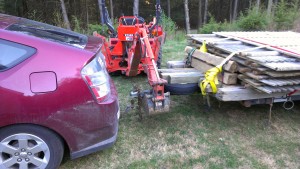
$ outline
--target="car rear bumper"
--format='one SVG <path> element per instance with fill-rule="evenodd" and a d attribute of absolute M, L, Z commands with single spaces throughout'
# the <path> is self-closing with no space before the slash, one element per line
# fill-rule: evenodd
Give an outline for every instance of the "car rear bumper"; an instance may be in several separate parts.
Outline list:
<path fill-rule="evenodd" d="M 118 122 L 116 128 L 117 129 L 116 133 L 111 137 L 107 139 L 90 146 L 85 148 L 78 151 L 73 152 L 70 154 L 70 158 L 73 159 L 81 157 L 98 151 L 111 147 L 115 142 L 117 138 L 118 130 Z M 120 114 L 120 109 L 118 112 L 118 119 Z"/>

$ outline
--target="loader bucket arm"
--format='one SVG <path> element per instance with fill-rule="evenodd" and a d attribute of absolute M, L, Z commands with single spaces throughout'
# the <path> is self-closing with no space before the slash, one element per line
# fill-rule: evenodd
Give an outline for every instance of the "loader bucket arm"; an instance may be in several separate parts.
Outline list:
<path fill-rule="evenodd" d="M 157 114 L 170 111 L 169 110 L 169 103 L 170 105 L 169 97 L 169 93 L 164 93 L 164 84 L 168 83 L 167 82 L 166 80 L 160 78 L 155 61 L 153 52 L 152 51 L 150 43 L 148 39 L 148 35 L 145 28 L 141 28 L 143 29 L 140 29 L 140 35 L 142 35 L 141 40 L 143 45 L 145 45 L 146 52 L 145 59 L 144 70 L 147 74 L 148 78 L 148 81 L 150 85 L 153 89 L 151 94 L 145 94 L 144 98 L 143 103 L 145 109 L 149 116 L 150 115 Z"/>
<path fill-rule="evenodd" d="M 109 16 L 107 8 L 105 5 L 105 0 L 102 0 L 101 5 L 102 5 L 102 9 L 103 21 L 105 22 L 100 24 L 105 24 L 109 27 L 108 28 L 110 31 L 111 32 L 110 37 L 116 37 L 117 35 L 117 33 L 114 27 L 113 26 L 112 22 Z"/>
<path fill-rule="evenodd" d="M 153 24 L 155 25 L 152 25 L 149 29 L 150 34 L 154 28 L 159 24 L 161 16 L 161 10 L 162 12 L 160 4 L 160 0 L 156 0 L 156 6 L 155 4 L 156 12 L 156 22 Z"/>

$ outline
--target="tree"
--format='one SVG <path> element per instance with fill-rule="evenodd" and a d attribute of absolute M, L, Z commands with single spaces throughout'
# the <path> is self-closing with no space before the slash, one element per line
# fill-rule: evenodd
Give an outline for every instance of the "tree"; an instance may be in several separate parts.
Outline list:
<path fill-rule="evenodd" d="M 113 4 L 112 0 L 110 0 L 110 11 L 112 20 L 113 22 L 114 17 L 113 8 Z"/>
<path fill-rule="evenodd" d="M 238 4 L 238 0 L 234 0 L 234 5 L 233 16 L 233 20 L 234 22 L 237 18 L 237 10 Z"/>
<path fill-rule="evenodd" d="M 208 0 L 205 0 L 204 9 L 204 16 L 203 23 L 206 24 L 207 22 L 208 8 Z"/>
<path fill-rule="evenodd" d="M 188 0 L 184 0 L 184 4 L 185 16 L 186 30 L 187 34 L 190 34 L 190 26 L 189 15 Z"/>
<path fill-rule="evenodd" d="M 70 24 L 67 14 L 67 10 L 66 9 L 64 0 L 60 0 L 62 12 L 63 17 L 64 21 L 64 25 L 65 25 L 67 29 L 71 30 Z"/>
<path fill-rule="evenodd" d="M 134 16 L 138 16 L 139 14 L 139 0 L 134 0 L 133 13 Z"/>
<path fill-rule="evenodd" d="M 168 17 L 171 18 L 171 13 L 170 0 L 167 0 L 167 7 Z"/>
<path fill-rule="evenodd" d="M 101 24 L 104 24 L 104 20 L 103 11 L 104 10 L 106 9 L 102 9 L 102 2 L 101 1 L 103 0 L 98 0 L 99 11 L 100 13 L 100 18 Z"/>
<path fill-rule="evenodd" d="M 0 13 L 4 13 L 4 8 L 5 10 L 4 6 L 5 4 L 4 0 L 0 0 Z"/>
<path fill-rule="evenodd" d="M 202 0 L 198 0 L 198 25 L 197 26 L 199 31 L 199 27 L 200 29 L 202 26 Z"/>
<path fill-rule="evenodd" d="M 260 0 L 257 0 L 256 2 L 256 6 L 258 10 L 260 7 Z"/>
<path fill-rule="evenodd" d="M 273 2 L 272 0 L 268 0 L 267 13 L 268 16 L 272 16 L 271 15 L 272 10 Z"/>

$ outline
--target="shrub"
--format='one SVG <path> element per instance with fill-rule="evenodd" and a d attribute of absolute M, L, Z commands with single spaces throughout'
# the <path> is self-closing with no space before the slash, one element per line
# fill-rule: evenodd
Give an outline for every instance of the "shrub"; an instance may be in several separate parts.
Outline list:
<path fill-rule="evenodd" d="M 202 34 L 209 34 L 216 31 L 222 31 L 223 27 L 222 23 L 217 23 L 214 17 L 210 15 L 210 18 L 208 23 L 206 24 L 201 28 L 200 28 L 199 32 Z"/>
<path fill-rule="evenodd" d="M 87 34 L 92 35 L 93 32 L 95 31 L 100 34 L 106 37 L 110 36 L 109 35 L 107 32 L 108 28 L 107 25 L 95 24 L 90 24 L 89 23 L 88 28 Z"/>
<path fill-rule="evenodd" d="M 82 25 L 81 21 L 75 16 L 73 14 L 72 18 L 72 22 L 73 26 L 74 26 L 73 31 L 78 32 L 84 34 L 88 33 L 87 32 L 81 25 Z"/>
<path fill-rule="evenodd" d="M 241 14 L 237 21 L 237 24 L 240 29 L 244 31 L 259 31 L 264 30 L 267 28 L 268 24 L 268 20 L 267 16 L 266 11 L 260 10 L 255 7 L 248 10 L 247 10 L 246 14 L 241 13 Z"/>
<path fill-rule="evenodd" d="M 162 26 L 164 31 L 166 32 L 167 36 L 167 37 L 172 39 L 174 36 L 176 32 L 176 31 L 178 28 L 176 24 L 172 19 L 167 16 L 166 16 L 164 12 L 162 12 L 161 18 L 160 22 Z"/>
<path fill-rule="evenodd" d="M 277 30 L 287 30 L 292 28 L 296 19 L 299 17 L 298 6 L 298 0 L 297 0 L 293 3 L 289 3 L 283 0 L 281 0 L 276 7 L 274 15 L 274 19 L 273 21 L 275 24 Z"/>

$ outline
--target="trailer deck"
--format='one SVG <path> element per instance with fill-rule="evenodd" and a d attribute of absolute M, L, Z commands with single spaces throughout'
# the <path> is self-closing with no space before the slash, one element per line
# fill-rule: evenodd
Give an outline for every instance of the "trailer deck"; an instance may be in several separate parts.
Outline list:
<path fill-rule="evenodd" d="M 265 100 L 261 102 L 269 103 L 269 99 L 278 99 L 281 101 L 299 98 L 300 94 L 300 33 L 290 32 L 215 32 L 212 34 L 191 34 L 187 35 L 188 39 L 188 45 L 185 50 L 187 52 L 190 64 L 193 68 L 204 74 L 208 70 L 218 65 L 230 55 L 234 55 L 223 67 L 222 73 L 218 75 L 219 84 L 217 93 L 213 94 L 207 87 L 207 92 L 222 101 L 246 101 L 249 106 L 249 101 L 256 103 L 254 100 Z M 199 48 L 206 42 L 207 53 L 200 51 L 195 48 Z M 187 84 L 192 81 L 186 81 Z M 180 82 L 184 83 L 184 79 Z M 173 78 L 170 75 L 169 79 Z"/>

